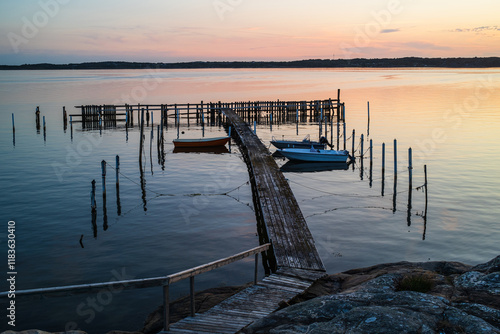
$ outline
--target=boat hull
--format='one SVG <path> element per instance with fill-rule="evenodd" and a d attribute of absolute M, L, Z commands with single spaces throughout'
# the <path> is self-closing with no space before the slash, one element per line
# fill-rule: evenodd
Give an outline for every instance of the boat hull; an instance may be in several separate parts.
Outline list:
<path fill-rule="evenodd" d="M 177 139 L 173 140 L 174 147 L 179 148 L 186 148 L 207 147 L 211 147 L 224 146 L 230 139 L 229 135 L 226 137 L 207 138 L 191 139 Z"/>
<path fill-rule="evenodd" d="M 348 151 L 324 150 L 319 150 L 291 148 L 286 148 L 282 149 L 279 149 L 279 151 L 282 155 L 291 160 L 299 161 L 318 162 L 335 162 L 346 163 L 349 156 Z"/>

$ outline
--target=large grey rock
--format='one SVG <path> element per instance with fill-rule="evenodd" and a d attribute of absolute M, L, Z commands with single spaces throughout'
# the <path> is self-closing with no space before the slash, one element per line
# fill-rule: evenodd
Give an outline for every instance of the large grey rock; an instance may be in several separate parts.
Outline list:
<path fill-rule="evenodd" d="M 454 262 L 400 263 L 380 265 L 348 271 L 318 280 L 311 288 L 292 302 L 296 303 L 255 322 L 241 332 L 246 333 L 272 333 L 276 334 L 309 333 L 500 333 L 500 275 L 498 268 L 500 256 L 485 264 L 473 267 Z M 404 285 L 400 282 L 406 277 L 422 278 L 430 284 L 428 293 L 410 291 L 400 291 Z"/>

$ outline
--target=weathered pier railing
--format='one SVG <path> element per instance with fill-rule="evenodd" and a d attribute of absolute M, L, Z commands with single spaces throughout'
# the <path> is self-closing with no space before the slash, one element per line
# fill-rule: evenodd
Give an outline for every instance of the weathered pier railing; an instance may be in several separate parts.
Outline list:
<path fill-rule="evenodd" d="M 42 296 L 55 295 L 60 296 L 81 293 L 86 293 L 107 288 L 114 289 L 118 286 L 124 289 L 131 289 L 146 288 L 158 286 L 163 286 L 164 318 L 164 324 L 165 330 L 169 330 L 169 306 L 170 302 L 169 293 L 169 289 L 170 285 L 185 279 L 190 279 L 190 296 L 191 306 L 190 308 L 191 316 L 195 316 L 195 301 L 194 280 L 195 276 L 202 274 L 246 258 L 255 254 L 255 264 L 253 281 L 256 285 L 258 276 L 258 255 L 270 249 L 270 244 L 268 243 L 240 253 L 202 265 L 176 273 L 170 275 L 158 277 L 117 281 L 98 283 L 75 285 L 57 287 L 22 290 L 17 290 L 15 293 L 16 297 L 25 296 Z M 11 291 L 0 292 L 0 298 L 4 298 L 8 297 Z"/>
<path fill-rule="evenodd" d="M 168 125 L 169 119 L 173 118 L 176 125 L 182 119 L 187 119 L 188 122 L 195 119 L 197 123 L 205 123 L 214 124 L 224 116 L 219 111 L 223 109 L 231 109 L 244 120 L 249 123 L 262 122 L 279 124 L 285 122 L 314 122 L 320 120 L 330 122 L 335 121 L 339 122 L 345 120 L 344 109 L 344 103 L 340 102 L 340 90 L 337 99 L 302 101 L 246 101 L 225 103 L 221 102 L 203 102 L 192 104 L 139 104 L 133 105 L 129 104 L 115 105 L 88 105 L 74 106 L 82 112 L 69 115 L 72 122 L 81 122 L 83 128 L 113 127 L 117 125 L 116 121 L 124 121 L 127 126 L 134 126 L 134 114 L 139 125 L 141 121 L 140 114 L 144 109 L 147 122 L 154 111 L 159 112 L 164 123 Z M 65 110 L 62 118 L 67 119 Z M 116 116 L 126 116 L 120 118 Z"/>

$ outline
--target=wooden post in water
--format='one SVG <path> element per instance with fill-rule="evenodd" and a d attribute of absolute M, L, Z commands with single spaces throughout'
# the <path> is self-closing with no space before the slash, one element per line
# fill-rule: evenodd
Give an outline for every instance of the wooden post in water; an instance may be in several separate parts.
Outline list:
<path fill-rule="evenodd" d="M 44 141 L 46 141 L 46 125 L 45 116 L 43 116 L 43 131 Z"/>
<path fill-rule="evenodd" d="M 361 148 L 360 149 L 360 156 L 362 160 L 364 156 L 364 134 L 361 134 L 360 141 Z"/>
<path fill-rule="evenodd" d="M 67 112 L 65 106 L 63 106 L 63 124 L 65 130 L 67 127 Z"/>
<path fill-rule="evenodd" d="M 410 226 L 411 224 L 411 219 L 412 199 L 412 168 L 413 170 L 412 163 L 412 151 L 411 146 L 408 150 L 408 158 L 409 184 L 408 202 L 407 213 L 407 225 Z"/>
<path fill-rule="evenodd" d="M 36 109 L 35 113 L 36 117 L 36 128 L 39 132 L 40 128 L 40 113 L 39 106 L 37 106 Z"/>
<path fill-rule="evenodd" d="M 14 113 L 12 113 L 12 123 L 13 133 L 15 133 L 15 124 Z"/>
<path fill-rule="evenodd" d="M 370 104 L 368 100 L 367 105 L 367 112 L 368 116 L 367 127 L 367 136 L 369 136 L 370 122 Z"/>
<path fill-rule="evenodd" d="M 370 158 L 369 175 L 369 183 L 370 189 L 372 186 L 372 179 L 373 161 L 373 143 L 372 139 L 370 139 L 369 150 Z"/>
<path fill-rule="evenodd" d="M 337 147 L 336 145 L 337 149 L 338 149 L 340 145 L 340 124 L 341 123 L 337 122 Z"/>
<path fill-rule="evenodd" d="M 101 161 L 102 179 L 102 191 L 104 196 L 106 193 L 106 181 L 105 183 L 106 175 L 106 161 L 104 160 Z"/>
<path fill-rule="evenodd" d="M 343 150 L 346 150 L 346 125 L 344 121 L 343 124 Z"/>
<path fill-rule="evenodd" d="M 382 180 L 381 195 L 384 196 L 385 177 L 385 143 L 382 143 Z"/>
<path fill-rule="evenodd" d="M 140 141 L 139 160 L 141 167 L 142 165 L 142 154 L 143 148 L 144 130 L 144 108 L 141 109 L 141 114 L 140 131 Z"/>
<path fill-rule="evenodd" d="M 398 140 L 394 139 L 394 146 L 393 144 L 394 150 L 394 177 L 396 180 L 397 176 L 397 141 Z"/>
<path fill-rule="evenodd" d="M 412 168 L 413 170 L 412 161 L 412 151 L 411 146 L 408 150 L 408 160 L 409 166 L 408 164 L 409 178 L 409 186 L 411 192 L 412 184 Z"/>
<path fill-rule="evenodd" d="M 96 209 L 96 199 L 95 195 L 96 187 L 96 183 L 95 178 L 91 183 L 92 186 L 91 191 L 91 207 L 92 211 L 95 211 Z"/>
<path fill-rule="evenodd" d="M 191 317 L 194 317 L 195 315 L 195 295 L 194 280 L 194 276 L 191 276 L 190 279 L 190 313 Z M 213 120 L 213 116 L 212 114 L 212 118 Z"/>
<path fill-rule="evenodd" d="M 116 185 L 118 188 L 119 184 L 119 176 L 120 164 L 120 160 L 119 155 L 116 155 Z"/>
<path fill-rule="evenodd" d="M 353 129 L 352 134 L 352 153 L 351 155 L 354 159 L 355 157 L 355 129 Z"/>

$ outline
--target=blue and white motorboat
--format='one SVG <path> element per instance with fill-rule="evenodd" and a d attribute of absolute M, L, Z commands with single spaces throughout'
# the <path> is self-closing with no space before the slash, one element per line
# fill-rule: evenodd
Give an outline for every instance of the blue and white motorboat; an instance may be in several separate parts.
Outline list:
<path fill-rule="evenodd" d="M 345 150 L 332 150 L 316 149 L 312 147 L 307 149 L 305 148 L 288 148 L 278 149 L 277 151 L 287 158 L 291 160 L 301 161 L 318 162 L 337 162 L 346 163 L 349 157 L 349 152 Z"/>

